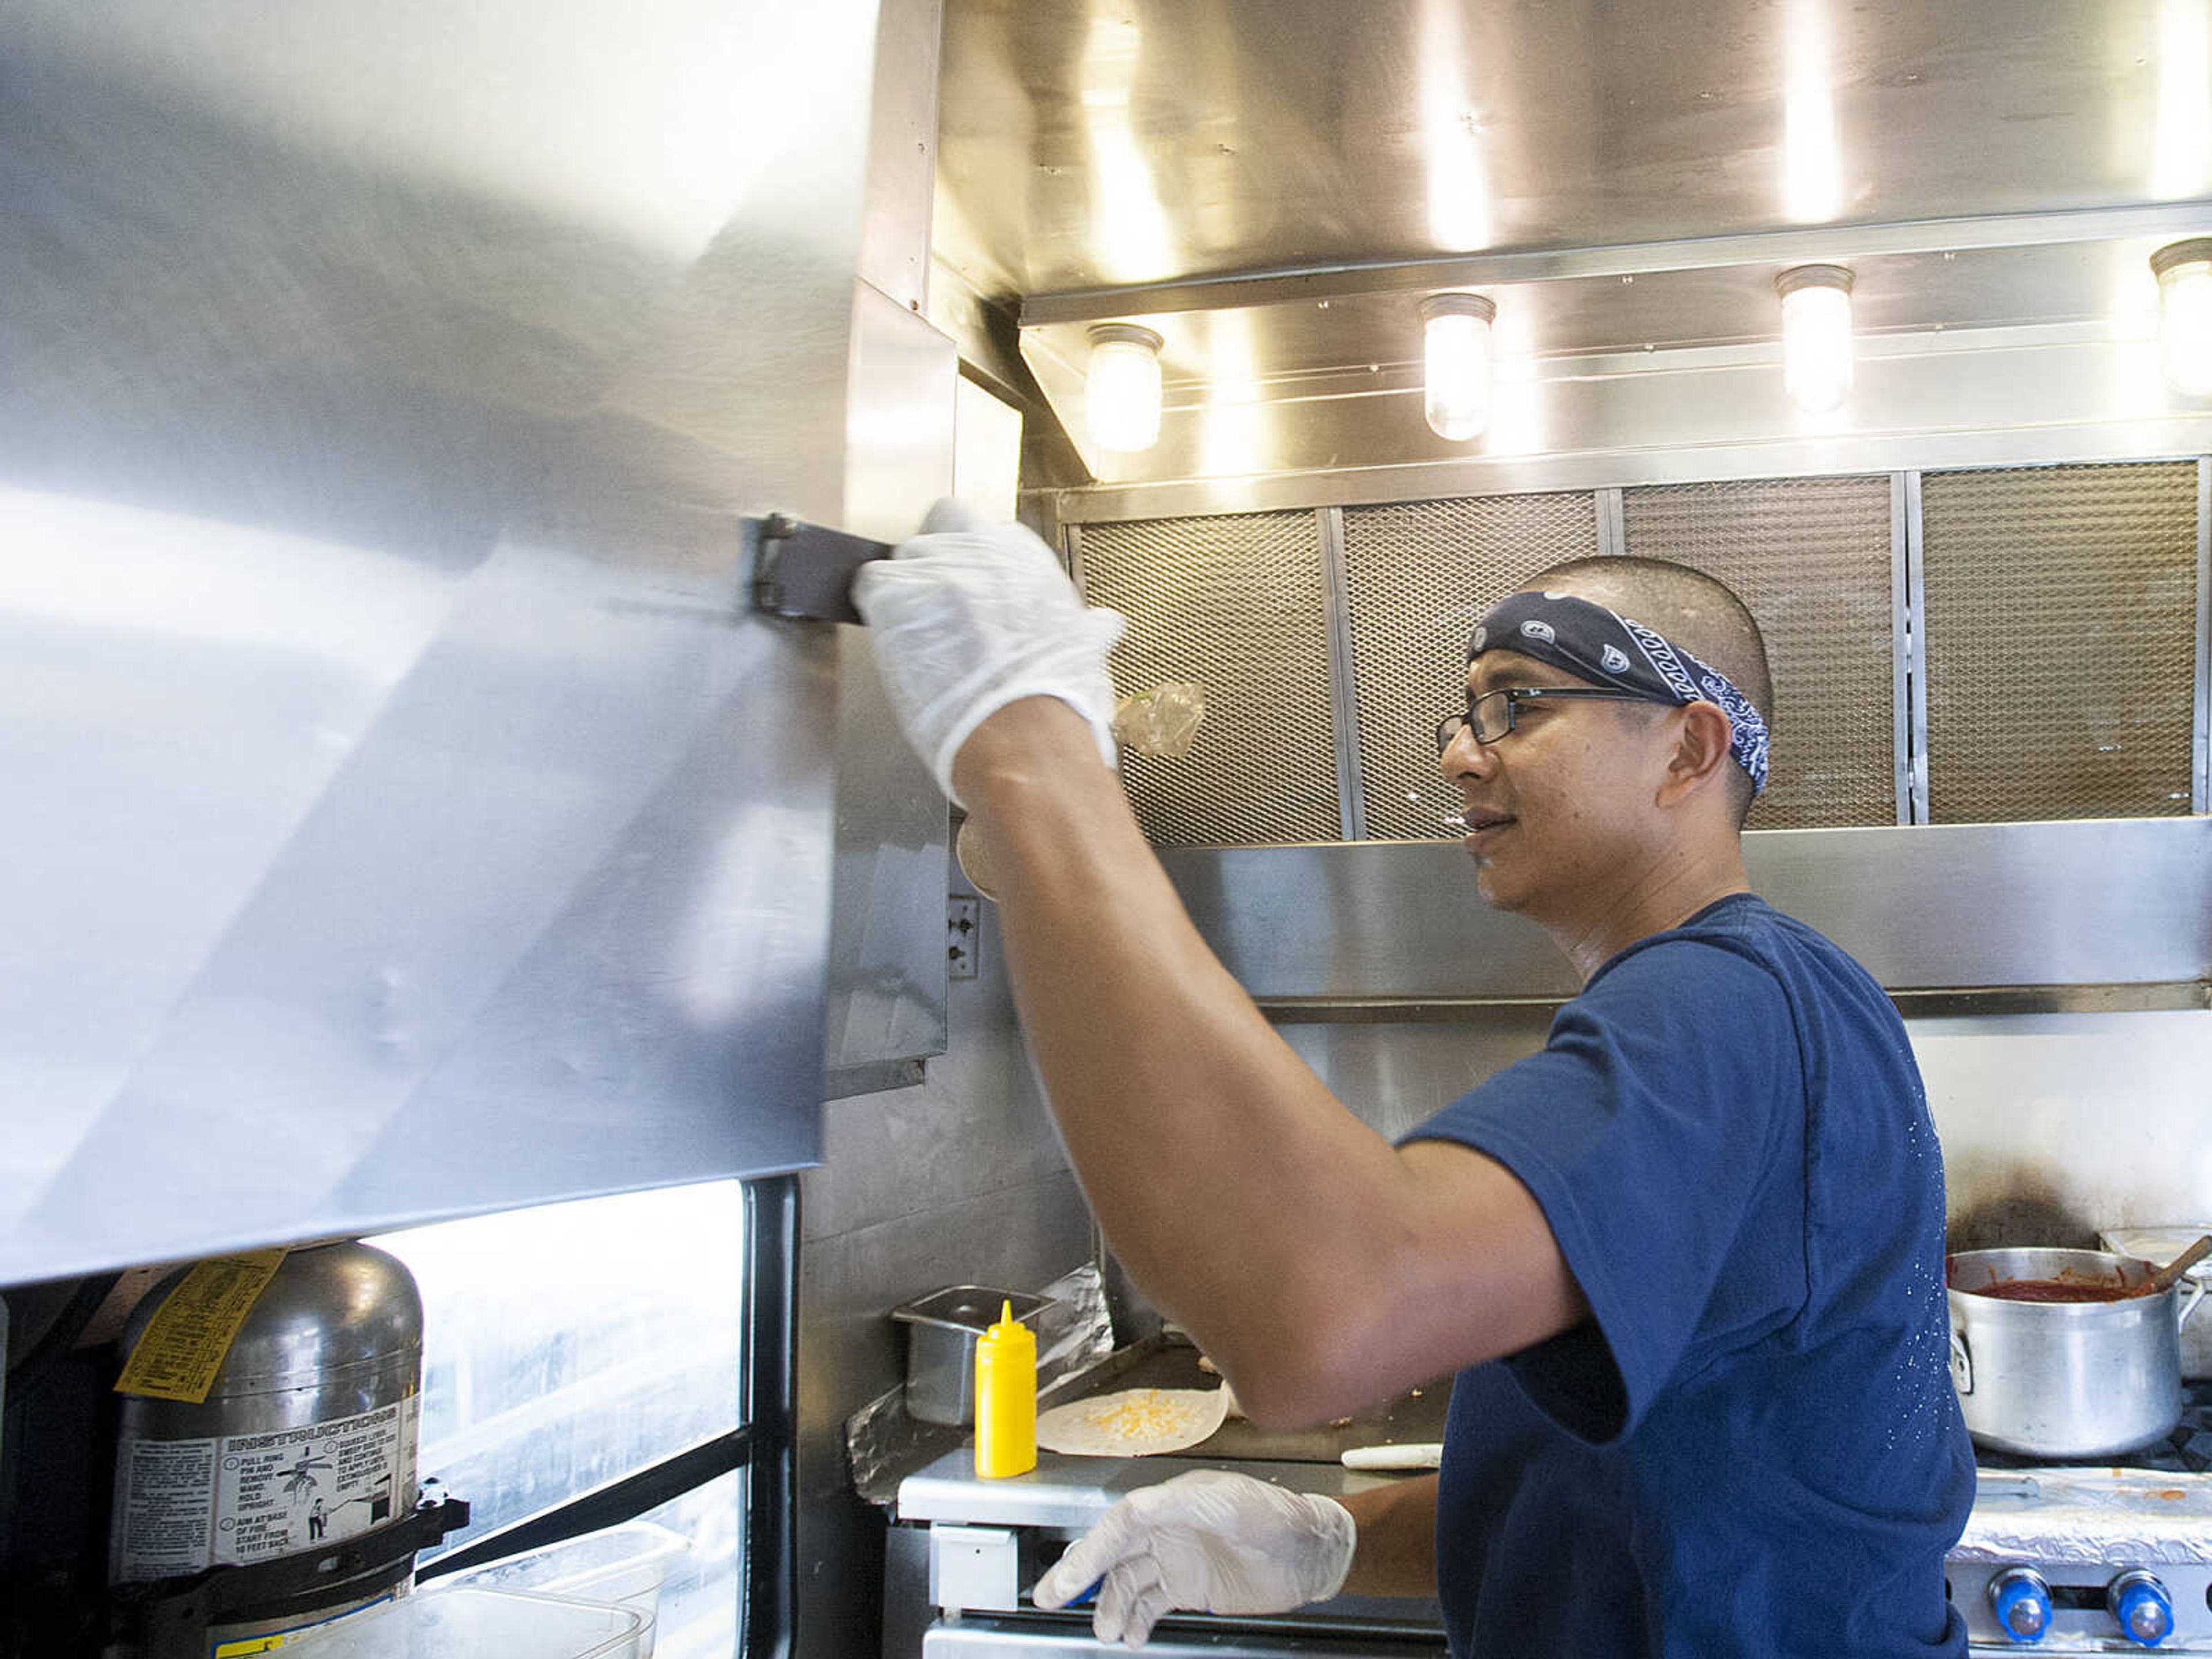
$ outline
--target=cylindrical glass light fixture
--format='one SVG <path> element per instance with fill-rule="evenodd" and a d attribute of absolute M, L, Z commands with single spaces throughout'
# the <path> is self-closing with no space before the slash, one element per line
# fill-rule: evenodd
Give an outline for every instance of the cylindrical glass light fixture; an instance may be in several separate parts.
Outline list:
<path fill-rule="evenodd" d="M 1492 365 L 1492 325 L 1497 313 L 1494 302 L 1482 295 L 1462 291 L 1431 295 L 1419 304 L 1425 334 L 1425 414 L 1431 429 L 1448 441 L 1466 441 L 1479 436 L 1486 426 L 1490 412 Z"/>
<path fill-rule="evenodd" d="M 1799 408 L 1809 413 L 1827 413 L 1839 408 L 1851 388 L 1853 379 L 1853 338 L 1850 298 L 1853 278 L 1850 269 L 1834 264 L 1808 264 L 1784 270 L 1775 279 L 1783 309 L 1784 388 Z"/>
<path fill-rule="evenodd" d="M 2192 397 L 2212 395 L 2212 237 L 2198 237 L 2168 245 L 2152 254 L 2149 264 L 2160 285 L 2161 358 L 2166 376 L 2178 391 Z"/>
<path fill-rule="evenodd" d="M 1158 356 L 1163 337 L 1152 330 L 1134 324 L 1110 323 L 1093 325 L 1089 331 L 1091 350 L 1085 387 L 1085 416 L 1092 441 L 1108 451 L 1136 452 L 1151 448 L 1159 435 L 1162 399 L 1162 379 Z"/>

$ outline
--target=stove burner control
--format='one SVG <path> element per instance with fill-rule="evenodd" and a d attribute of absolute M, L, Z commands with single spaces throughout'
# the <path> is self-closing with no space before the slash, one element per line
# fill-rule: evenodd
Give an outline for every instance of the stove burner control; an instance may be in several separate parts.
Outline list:
<path fill-rule="evenodd" d="M 2024 1566 L 2008 1568 L 1990 1578 L 1986 1593 L 1998 1625 L 2017 1643 L 2029 1644 L 2039 1642 L 2051 1625 L 2051 1604 L 2048 1584 L 2036 1571 Z"/>
<path fill-rule="evenodd" d="M 2173 1616 L 2171 1598 L 2161 1582 L 2148 1571 L 2136 1569 L 2114 1578 L 2106 1588 L 2106 1605 L 2128 1639 L 2143 1647 L 2155 1646 L 2173 1631 Z"/>

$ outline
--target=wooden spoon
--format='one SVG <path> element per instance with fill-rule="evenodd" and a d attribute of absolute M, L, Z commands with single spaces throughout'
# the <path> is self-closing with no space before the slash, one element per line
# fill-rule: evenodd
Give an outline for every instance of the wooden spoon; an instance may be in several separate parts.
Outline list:
<path fill-rule="evenodd" d="M 2170 1289 L 2187 1270 L 2212 1252 L 2212 1234 L 2201 1237 L 2179 1256 L 2155 1271 L 2149 1282 L 2148 1294 L 2160 1294 Z"/>

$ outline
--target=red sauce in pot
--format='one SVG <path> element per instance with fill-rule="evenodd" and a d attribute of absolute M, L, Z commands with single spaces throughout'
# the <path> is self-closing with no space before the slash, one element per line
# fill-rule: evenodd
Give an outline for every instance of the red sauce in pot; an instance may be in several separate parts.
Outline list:
<path fill-rule="evenodd" d="M 2109 1281 L 2063 1276 L 2054 1279 L 2001 1280 L 1978 1286 L 1954 1285 L 1951 1288 L 1997 1299 L 2045 1304 L 2094 1304 L 2135 1298 L 2152 1293 L 2148 1282 L 2130 1286 Z"/>

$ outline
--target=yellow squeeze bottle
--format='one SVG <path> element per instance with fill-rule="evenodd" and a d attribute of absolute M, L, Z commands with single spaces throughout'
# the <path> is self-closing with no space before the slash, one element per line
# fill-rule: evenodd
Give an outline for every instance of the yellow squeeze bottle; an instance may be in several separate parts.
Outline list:
<path fill-rule="evenodd" d="M 1035 1337 L 1026 1326 L 1012 1318 L 1010 1301 L 1002 1304 L 1001 1319 L 987 1328 L 975 1345 L 975 1467 L 978 1476 L 993 1479 L 1027 1473 L 1036 1466 L 1036 1382 Z"/>

